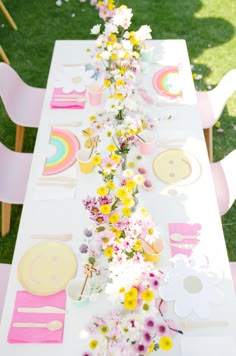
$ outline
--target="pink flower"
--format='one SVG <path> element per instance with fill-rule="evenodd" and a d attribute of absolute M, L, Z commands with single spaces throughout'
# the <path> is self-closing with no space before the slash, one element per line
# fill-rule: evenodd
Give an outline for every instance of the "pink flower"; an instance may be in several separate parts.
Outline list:
<path fill-rule="evenodd" d="M 102 246 L 103 249 L 109 246 L 114 242 L 115 238 L 115 234 L 112 232 L 108 230 L 106 230 L 97 234 L 98 241 Z"/>
<path fill-rule="evenodd" d="M 167 335 L 167 328 L 166 324 L 162 323 L 158 323 L 157 326 L 157 334 L 161 336 L 165 335 L 166 333 Z"/>
<path fill-rule="evenodd" d="M 147 318 L 144 320 L 144 325 L 145 329 L 153 330 L 156 326 L 155 319 L 151 317 Z"/>
<path fill-rule="evenodd" d="M 150 333 L 148 331 L 144 331 L 142 335 L 142 339 L 145 345 L 148 346 L 149 346 L 152 341 L 152 337 Z"/>

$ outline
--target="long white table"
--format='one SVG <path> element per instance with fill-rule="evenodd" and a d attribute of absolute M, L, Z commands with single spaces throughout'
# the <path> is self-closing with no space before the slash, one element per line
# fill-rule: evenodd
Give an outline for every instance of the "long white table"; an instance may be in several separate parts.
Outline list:
<path fill-rule="evenodd" d="M 165 244 L 165 249 L 160 261 L 160 266 L 164 266 L 170 258 L 170 251 L 168 229 L 168 224 L 181 222 L 191 224 L 198 223 L 202 226 L 199 250 L 207 258 L 212 269 L 221 273 L 222 277 L 219 287 L 224 293 L 224 302 L 212 307 L 210 320 L 227 320 L 227 325 L 222 327 L 200 328 L 185 333 L 184 337 L 201 337 L 200 342 L 208 343 L 207 338 L 233 337 L 236 341 L 236 305 L 225 243 L 216 201 L 206 148 L 198 112 L 195 93 L 185 40 L 167 40 L 165 41 L 151 41 L 155 47 L 154 62 L 150 68 L 146 68 L 140 86 L 144 86 L 155 99 L 155 103 L 146 107 L 150 114 L 156 121 L 156 132 L 157 138 L 155 151 L 152 155 L 143 158 L 142 163 L 148 170 L 148 176 L 154 184 L 155 189 L 150 192 L 141 191 L 140 200 L 151 212 L 159 228 Z M 73 233 L 73 239 L 65 243 L 74 251 L 77 258 L 79 246 L 85 227 L 90 224 L 88 214 L 83 207 L 82 201 L 88 194 L 94 196 L 100 182 L 95 171 L 85 178 L 76 167 L 75 169 L 78 180 L 75 198 L 36 200 L 36 185 L 37 179 L 42 173 L 48 149 L 48 143 L 52 126 L 59 126 L 67 121 L 79 121 L 81 125 L 73 129 L 80 141 L 85 141 L 80 130 L 89 126 L 88 118 L 97 112 L 99 108 L 90 106 L 87 102 L 84 110 L 76 109 L 51 109 L 50 104 L 56 76 L 64 64 L 71 65 L 91 62 L 90 52 L 86 48 L 93 48 L 95 42 L 89 41 L 56 41 L 49 73 L 45 99 L 33 159 L 16 245 L 12 267 L 0 329 L 0 354 L 4 356 L 11 356 L 15 355 L 32 356 L 51 355 L 64 356 L 67 352 L 72 356 L 81 355 L 85 348 L 85 341 L 79 338 L 80 329 L 92 316 L 106 311 L 108 303 L 104 296 L 73 313 L 68 305 L 69 311 L 65 318 L 63 344 L 7 344 L 7 337 L 11 321 L 16 291 L 24 290 L 17 277 L 17 268 L 22 255 L 32 246 L 39 242 L 29 237 L 35 233 Z M 156 154 L 170 147 L 181 147 L 192 153 L 201 167 L 194 178 L 186 184 L 170 186 L 157 179 L 152 169 L 152 161 Z M 183 98 L 182 102 L 171 102 L 159 100 L 152 87 L 150 76 L 152 71 L 168 65 L 178 66 Z M 174 337 L 174 347 L 168 354 L 172 356 L 181 356 L 181 336 Z M 170 309 L 170 317 L 178 322 L 180 318 Z M 230 356 L 236 355 L 236 350 L 232 345 Z M 165 352 L 159 351 L 155 354 L 165 354 Z M 170 114 L 172 119 L 166 119 Z M 200 319 L 195 316 L 195 321 Z"/>

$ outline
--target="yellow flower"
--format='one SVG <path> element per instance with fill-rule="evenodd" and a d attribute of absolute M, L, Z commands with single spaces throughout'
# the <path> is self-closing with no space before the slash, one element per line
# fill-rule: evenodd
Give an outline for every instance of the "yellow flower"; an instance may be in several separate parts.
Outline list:
<path fill-rule="evenodd" d="M 118 198 L 123 199 L 127 197 L 127 192 L 125 188 L 122 187 L 118 189 L 116 193 L 117 197 L 120 197 Z"/>
<path fill-rule="evenodd" d="M 90 121 L 95 121 L 96 120 L 96 116 L 95 115 L 91 115 L 89 118 Z"/>
<path fill-rule="evenodd" d="M 97 53 L 96 56 L 97 59 L 101 59 L 102 58 L 101 53 Z"/>
<path fill-rule="evenodd" d="M 107 188 L 103 186 L 104 187 L 99 187 L 97 190 L 97 194 L 100 196 L 104 196 L 108 194 L 108 189 Z"/>
<path fill-rule="evenodd" d="M 105 215 L 106 215 L 110 214 L 111 210 L 111 206 L 108 204 L 103 204 L 105 205 L 101 205 L 100 208 L 100 212 Z"/>
<path fill-rule="evenodd" d="M 116 86 L 123 86 L 125 84 L 123 80 L 122 79 L 118 79 L 115 83 Z"/>
<path fill-rule="evenodd" d="M 153 300 L 154 296 L 154 294 L 152 290 L 150 289 L 148 289 L 144 291 L 141 295 L 141 299 L 147 302 L 149 302 Z"/>
<path fill-rule="evenodd" d="M 101 159 L 102 160 L 100 155 L 95 155 L 92 160 L 93 164 L 95 165 L 99 165 L 101 163 Z"/>
<path fill-rule="evenodd" d="M 115 184 L 113 182 L 109 181 L 107 182 L 106 183 L 107 187 L 111 190 L 114 190 L 115 188 Z"/>
<path fill-rule="evenodd" d="M 125 288 L 123 287 L 121 287 L 119 291 L 121 293 L 125 292 Z"/>
<path fill-rule="evenodd" d="M 123 94 L 118 92 L 115 93 L 115 98 L 119 100 L 123 99 Z"/>
<path fill-rule="evenodd" d="M 110 152 L 113 152 L 117 150 L 117 146 L 113 144 L 111 144 L 107 146 L 107 150 Z"/>
<path fill-rule="evenodd" d="M 109 259 L 112 258 L 114 250 L 113 249 L 110 245 L 109 247 L 107 247 L 104 251 L 105 256 Z"/>
<path fill-rule="evenodd" d="M 106 335 L 109 331 L 109 330 L 108 326 L 103 324 L 104 325 L 100 325 L 99 330 L 100 333 L 104 335 Z"/>
<path fill-rule="evenodd" d="M 123 207 L 122 212 L 125 217 L 130 217 L 131 215 L 131 210 L 128 208 L 124 208 Z"/>
<path fill-rule="evenodd" d="M 134 189 L 136 187 L 137 183 L 133 180 L 130 180 L 126 182 L 125 186 L 130 189 Z"/>
<path fill-rule="evenodd" d="M 150 344 L 147 352 L 150 353 L 152 353 L 154 349 L 155 344 L 152 340 L 151 344 Z"/>
<path fill-rule="evenodd" d="M 112 131 L 107 131 L 106 133 L 107 137 L 112 137 Z"/>
<path fill-rule="evenodd" d="M 89 347 L 93 350 L 97 347 L 98 343 L 98 341 L 96 340 L 91 340 L 89 344 Z"/>
<path fill-rule="evenodd" d="M 137 302 L 136 298 L 127 298 L 126 300 L 125 298 L 124 304 L 123 304 L 126 309 L 130 310 L 134 310 L 137 306 Z"/>
<path fill-rule="evenodd" d="M 117 154 L 113 154 L 112 153 L 111 158 L 114 162 L 119 163 L 121 159 L 119 155 Z"/>
<path fill-rule="evenodd" d="M 125 293 L 125 299 L 136 298 L 138 294 L 137 288 L 133 287 L 129 289 L 129 291 Z"/>
<path fill-rule="evenodd" d="M 118 229 L 113 226 L 111 229 L 112 233 L 113 231 L 116 237 L 116 242 L 120 242 L 117 240 L 120 236 L 122 231 Z"/>
<path fill-rule="evenodd" d="M 135 166 L 135 162 L 128 162 L 128 167 L 133 168 Z"/>
<path fill-rule="evenodd" d="M 117 59 L 117 57 L 118 57 L 116 53 L 114 53 L 110 55 L 112 56 L 110 57 L 112 61 L 113 60 Z"/>
<path fill-rule="evenodd" d="M 115 214 L 112 214 L 109 218 L 109 222 L 113 224 L 118 222 L 120 219 L 120 218 L 119 214 L 113 213 Z"/>
<path fill-rule="evenodd" d="M 130 208 L 134 206 L 134 200 L 130 197 L 126 197 L 128 198 L 124 198 L 123 201 L 123 206 L 126 208 Z"/>
<path fill-rule="evenodd" d="M 135 245 L 134 244 L 133 248 L 135 251 L 140 251 L 142 248 L 142 244 L 141 240 L 136 240 Z"/>
<path fill-rule="evenodd" d="M 173 344 L 173 343 L 172 339 L 168 336 L 162 336 L 159 341 L 159 345 L 160 349 L 164 351 L 168 351 L 172 348 Z"/>
<path fill-rule="evenodd" d="M 119 67 L 119 73 L 122 75 L 124 75 L 126 71 L 126 68 L 125 67 L 121 67 L 120 69 Z"/>
<path fill-rule="evenodd" d="M 104 86 L 107 87 L 109 87 L 111 85 L 111 81 L 109 80 L 105 80 L 104 82 Z"/>

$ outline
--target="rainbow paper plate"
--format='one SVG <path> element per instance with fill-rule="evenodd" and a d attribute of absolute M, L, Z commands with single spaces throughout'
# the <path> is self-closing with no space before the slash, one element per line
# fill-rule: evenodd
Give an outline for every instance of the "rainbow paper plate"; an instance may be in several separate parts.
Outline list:
<path fill-rule="evenodd" d="M 77 138 L 74 134 L 69 131 L 62 129 L 57 128 L 53 128 L 51 132 L 50 140 L 50 144 L 54 146 L 56 149 L 55 153 L 50 157 L 47 158 L 45 164 L 43 174 L 46 175 L 50 175 L 59 173 L 65 170 L 75 163 L 76 159 L 76 155 L 80 148 L 80 144 Z"/>
<path fill-rule="evenodd" d="M 168 66 L 155 73 L 153 77 L 153 86 L 157 93 L 163 96 L 172 99 L 182 98 L 182 92 L 180 86 L 180 80 L 179 76 L 178 67 L 174 66 Z"/>

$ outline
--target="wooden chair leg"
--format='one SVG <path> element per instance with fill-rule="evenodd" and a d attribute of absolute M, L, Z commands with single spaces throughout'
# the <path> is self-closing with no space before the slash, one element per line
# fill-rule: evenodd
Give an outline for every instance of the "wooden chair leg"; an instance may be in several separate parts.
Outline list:
<path fill-rule="evenodd" d="M 5 52 L 1 46 L 0 47 L 0 56 L 2 59 L 6 64 L 10 65 L 10 62 Z"/>
<path fill-rule="evenodd" d="M 204 135 L 207 148 L 209 159 L 210 162 L 213 162 L 213 132 L 212 128 L 208 128 L 210 129 L 204 129 Z"/>
<path fill-rule="evenodd" d="M 17 27 L 13 19 L 8 11 L 2 1 L 0 1 L 0 8 L 7 20 L 11 26 L 14 30 L 17 30 Z"/>
<path fill-rule="evenodd" d="M 2 202 L 2 237 L 4 237 L 8 232 L 9 234 L 10 229 L 11 213 L 11 204 Z"/>
<path fill-rule="evenodd" d="M 24 136 L 24 132 L 25 128 L 23 126 L 17 125 L 16 126 L 16 132 L 15 147 L 15 151 L 18 152 L 22 152 L 23 146 Z"/>

